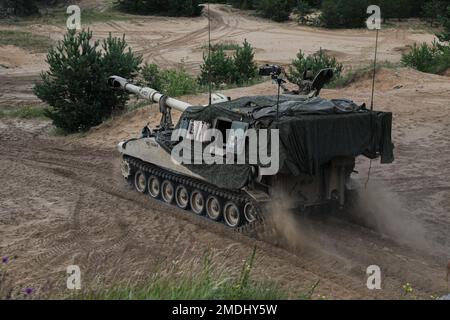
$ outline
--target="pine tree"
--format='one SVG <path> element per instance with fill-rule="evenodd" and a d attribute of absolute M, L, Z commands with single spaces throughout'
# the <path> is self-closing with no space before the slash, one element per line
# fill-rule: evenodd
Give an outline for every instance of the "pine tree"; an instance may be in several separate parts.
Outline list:
<path fill-rule="evenodd" d="M 141 56 L 135 56 L 130 50 L 126 51 L 127 44 L 124 39 L 110 37 L 103 42 L 103 50 L 100 50 L 100 41 L 92 41 L 92 32 L 83 30 L 77 34 L 75 30 L 69 30 L 62 41 L 60 41 L 56 47 L 52 47 L 47 55 L 48 71 L 41 74 L 41 81 L 35 85 L 34 92 L 39 98 L 51 106 L 46 111 L 48 117 L 52 119 L 55 126 L 69 132 L 82 131 L 99 124 L 113 113 L 124 108 L 128 96 L 125 92 L 112 91 L 107 85 L 107 80 L 110 75 L 117 74 L 127 78 L 133 78 L 138 70 L 142 60 Z"/>
<path fill-rule="evenodd" d="M 249 44 L 245 38 L 243 45 L 238 47 L 235 54 L 234 58 L 234 62 L 236 69 L 236 83 L 242 83 L 248 81 L 256 77 L 257 73 L 257 68 L 256 64 L 254 60 L 254 50 L 250 44 Z"/>

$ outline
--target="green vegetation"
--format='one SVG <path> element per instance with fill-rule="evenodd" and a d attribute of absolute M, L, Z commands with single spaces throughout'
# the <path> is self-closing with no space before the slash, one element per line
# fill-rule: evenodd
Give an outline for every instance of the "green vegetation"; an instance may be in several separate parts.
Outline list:
<path fill-rule="evenodd" d="M 0 118 L 20 118 L 25 119 L 42 118 L 46 118 L 46 115 L 45 108 L 37 106 L 15 106 L 13 107 L 1 107 L 0 110 Z"/>
<path fill-rule="evenodd" d="M 228 87 L 247 85 L 256 83 L 259 78 L 257 74 L 257 67 L 254 58 L 254 51 L 250 44 L 245 40 L 242 45 L 230 44 L 217 44 L 212 46 L 210 56 L 204 55 L 204 62 L 201 67 L 201 72 L 197 80 L 182 67 L 161 70 L 157 64 L 146 64 L 142 70 L 142 77 L 147 85 L 169 96 L 177 96 L 207 91 L 207 87 L 210 80 L 214 87 Z M 224 47 L 234 51 L 233 56 L 229 57 L 225 52 Z"/>
<path fill-rule="evenodd" d="M 253 268 L 256 252 L 255 248 L 249 260 L 244 262 L 240 272 L 237 276 L 233 276 L 225 266 L 214 265 L 208 256 L 203 259 L 201 269 L 189 264 L 172 266 L 156 273 L 149 279 L 145 279 L 137 283 L 114 287 L 110 289 L 92 291 L 88 291 L 78 296 L 71 297 L 77 299 L 138 300 L 158 299 L 171 300 L 206 300 L 210 299 L 231 300 L 277 300 L 289 298 L 287 293 L 274 283 L 256 281 L 251 279 L 250 275 Z M 307 294 L 298 295 L 298 299 L 311 299 L 318 281 Z"/>
<path fill-rule="evenodd" d="M 309 21 L 308 16 L 309 15 L 315 11 L 308 1 L 304 0 L 299 0 L 297 6 L 293 9 L 293 13 L 297 15 L 297 20 L 299 24 L 308 24 Z"/>
<path fill-rule="evenodd" d="M 445 12 L 446 8 L 446 4 L 444 1 L 440 0 L 430 0 L 424 4 L 422 9 L 423 13 L 423 17 L 430 22 L 431 27 L 433 27 L 434 23 L 438 20 L 442 13 Z"/>
<path fill-rule="evenodd" d="M 223 85 L 229 85 L 233 84 L 240 85 L 246 84 L 253 81 L 258 78 L 256 64 L 254 60 L 254 50 L 250 44 L 245 40 L 242 46 L 237 46 L 233 56 L 228 56 L 221 45 L 217 45 L 211 48 L 211 52 L 210 55 L 204 55 L 204 61 L 201 67 L 201 72 L 198 80 L 201 85 L 206 85 L 210 82 L 216 87 Z"/>
<path fill-rule="evenodd" d="M 202 7 L 198 5 L 202 2 L 195 0 L 117 0 L 116 4 L 119 9 L 126 12 L 143 14 L 148 15 L 154 14 L 155 15 L 180 16 L 196 16 L 200 15 L 202 11 Z"/>
<path fill-rule="evenodd" d="M 191 76 L 183 67 L 160 70 L 156 64 L 146 64 L 142 70 L 142 75 L 147 85 L 169 96 L 174 97 L 183 95 L 196 93 L 198 90 L 198 86 L 195 77 Z"/>
<path fill-rule="evenodd" d="M 39 35 L 37 35 L 27 32 L 12 30 L 0 30 L 0 45 L 12 45 L 28 50 L 35 52 L 46 52 L 51 46 L 53 42 L 50 38 Z"/>
<path fill-rule="evenodd" d="M 285 21 L 289 19 L 289 16 L 293 8 L 293 1 L 287 0 L 259 0 L 257 3 L 256 8 L 259 14 L 263 17 L 279 22 Z"/>
<path fill-rule="evenodd" d="M 438 34 L 437 35 L 440 41 L 444 42 L 448 41 L 446 42 L 450 41 L 450 5 L 448 5 L 446 10 L 443 11 L 442 15 L 439 16 L 440 21 L 443 27 L 444 31 Z"/>
<path fill-rule="evenodd" d="M 416 69 L 422 72 L 432 73 L 439 74 L 449 69 L 450 67 L 450 44 L 442 44 L 437 42 L 433 42 L 432 44 L 423 43 L 419 45 L 415 43 L 409 53 L 403 54 L 401 60 L 403 65 Z"/>
<path fill-rule="evenodd" d="M 366 12 L 368 5 L 368 1 L 364 0 L 323 0 L 321 11 L 322 9 L 321 19 L 325 27 L 332 28 L 352 28 L 363 27 L 364 23 L 367 18 L 367 14 Z"/>
<path fill-rule="evenodd" d="M 338 81 L 341 77 L 343 65 L 337 61 L 335 57 L 328 56 L 321 48 L 317 53 L 310 55 L 306 55 L 300 50 L 296 57 L 292 62 L 292 64 L 289 68 L 288 78 L 290 82 L 294 83 L 300 86 L 303 79 L 306 71 L 311 71 L 314 76 L 321 70 L 325 68 L 331 68 L 334 70 L 334 74 L 333 81 Z"/>
<path fill-rule="evenodd" d="M 5 8 L 11 8 L 13 9 L 13 13 L 18 16 L 26 16 L 36 14 L 39 12 L 38 6 L 38 2 L 34 0 L 5 0 L 3 6 Z"/>
<path fill-rule="evenodd" d="M 125 38 L 114 38 L 110 36 L 102 42 L 101 49 L 99 41 L 92 41 L 92 32 L 84 30 L 78 33 L 74 31 L 68 31 L 63 40 L 59 42 L 57 46 L 51 48 L 47 56 L 47 61 L 51 70 L 41 74 L 41 81 L 35 85 L 34 92 L 42 100 L 49 104 L 50 108 L 46 109 L 46 114 L 53 122 L 55 126 L 69 132 L 83 131 L 100 123 L 114 113 L 120 112 L 125 109 L 125 104 L 128 99 L 128 93 L 121 91 L 112 91 L 107 84 L 108 77 L 113 74 L 118 74 L 131 79 L 135 77 L 143 58 L 135 55 L 127 45 Z"/>
<path fill-rule="evenodd" d="M 372 1 L 364 0 L 262 0 L 258 1 L 250 0 L 216 0 L 215 3 L 228 3 L 239 9 L 248 9 L 255 10 L 261 16 L 277 21 L 283 21 L 288 20 L 291 12 L 297 15 L 299 23 L 308 23 L 311 21 L 305 17 L 314 12 L 321 12 L 320 17 L 321 25 L 328 28 L 354 28 L 363 27 L 368 16 L 366 12 L 367 7 L 372 4 L 381 6 L 382 16 L 385 21 L 392 19 L 403 19 L 413 17 L 423 17 L 430 21 L 438 21 L 443 11 L 442 7 L 448 6 L 448 1 L 444 0 L 376 0 Z M 318 20 L 314 18 L 313 24 L 317 24 Z"/>

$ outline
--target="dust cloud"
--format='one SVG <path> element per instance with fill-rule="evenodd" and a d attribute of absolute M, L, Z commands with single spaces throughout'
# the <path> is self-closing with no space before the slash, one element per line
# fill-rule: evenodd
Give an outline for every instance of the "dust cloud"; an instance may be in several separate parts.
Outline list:
<path fill-rule="evenodd" d="M 370 181 L 366 188 L 363 187 L 358 190 L 358 197 L 355 212 L 360 220 L 367 226 L 399 243 L 404 244 L 416 249 L 430 251 L 436 249 L 431 240 L 426 237 L 427 231 L 424 225 L 409 211 L 399 195 L 390 190 L 389 187 L 378 181 Z"/>

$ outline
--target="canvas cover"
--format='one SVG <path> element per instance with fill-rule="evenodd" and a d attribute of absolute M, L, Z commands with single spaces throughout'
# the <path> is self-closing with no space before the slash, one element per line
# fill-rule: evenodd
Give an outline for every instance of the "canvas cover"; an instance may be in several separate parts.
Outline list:
<path fill-rule="evenodd" d="M 277 107 L 277 96 L 257 96 L 255 97 L 246 97 L 206 107 L 190 107 L 182 114 L 180 123 L 184 120 L 196 120 L 210 122 L 217 118 L 224 118 L 234 121 L 248 122 L 251 127 L 275 129 L 280 129 L 280 164 L 282 172 L 289 173 L 296 176 L 305 174 L 312 175 L 318 174 L 321 169 L 322 165 L 339 156 L 352 157 L 364 155 L 372 159 L 381 156 L 381 163 L 389 163 L 393 161 L 393 145 L 391 139 L 392 114 L 388 112 L 372 111 L 367 110 L 364 105 L 358 105 L 348 99 L 328 100 L 317 97 L 311 99 L 295 96 L 281 96 Z M 191 170 L 217 186 L 230 189 L 238 189 L 244 187 L 248 182 L 251 176 L 251 165 L 209 165 L 185 165 Z M 168 143 L 167 137 L 159 140 L 170 151 L 174 143 Z"/>

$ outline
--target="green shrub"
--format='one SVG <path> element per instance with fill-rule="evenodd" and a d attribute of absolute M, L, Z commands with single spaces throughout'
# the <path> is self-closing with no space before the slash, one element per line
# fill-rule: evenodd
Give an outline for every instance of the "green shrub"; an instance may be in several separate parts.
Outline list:
<path fill-rule="evenodd" d="M 325 27 L 330 28 L 356 28 L 363 27 L 367 17 L 366 11 L 368 6 L 368 0 L 324 0 L 322 4 L 322 10 L 321 19 Z"/>
<path fill-rule="evenodd" d="M 292 1 L 286 0 L 260 0 L 256 6 L 256 8 L 259 14 L 264 17 L 275 21 L 280 22 L 288 20 L 292 9 Z"/>
<path fill-rule="evenodd" d="M 166 95 L 171 96 L 179 96 L 181 95 L 195 93 L 197 89 L 197 83 L 195 78 L 186 72 L 184 68 L 180 68 L 178 69 L 172 69 L 164 70 L 161 74 L 162 90 Z"/>
<path fill-rule="evenodd" d="M 147 85 L 156 90 L 160 91 L 165 94 L 172 97 L 195 93 L 199 89 L 195 78 L 188 73 L 183 67 L 177 68 L 162 70 L 155 64 L 146 64 L 142 71 L 142 75 Z"/>
<path fill-rule="evenodd" d="M 235 82 L 236 78 L 236 68 L 233 59 L 227 56 L 222 48 L 220 48 L 215 50 L 211 50 L 210 55 L 203 55 L 203 63 L 201 66 L 201 70 L 198 81 L 202 85 L 207 85 L 210 81 L 215 87 L 219 86 L 223 84 L 230 84 Z"/>
<path fill-rule="evenodd" d="M 450 68 L 450 45 L 441 44 L 437 42 L 434 42 L 430 45 L 423 43 L 419 45 L 415 43 L 412 48 L 410 52 L 402 55 L 401 61 L 403 65 L 413 68 L 422 72 L 433 73 L 438 74 L 443 72 Z"/>
<path fill-rule="evenodd" d="M 404 65 L 408 66 L 423 72 L 429 72 L 433 63 L 439 53 L 438 48 L 434 42 L 430 47 L 427 43 L 423 43 L 420 45 L 414 44 L 410 52 L 402 55 L 402 59 L 401 60 Z"/>
<path fill-rule="evenodd" d="M 112 91 L 107 84 L 108 77 L 115 74 L 131 79 L 135 77 L 143 58 L 132 53 L 130 49 L 126 50 L 127 45 L 124 39 L 110 37 L 103 41 L 103 47 L 100 51 L 100 41 L 92 41 L 92 32 L 84 30 L 78 33 L 70 29 L 62 41 L 58 42 L 57 46 L 51 48 L 47 56 L 47 61 L 50 67 L 48 71 L 41 74 L 41 81 L 35 85 L 34 92 L 39 98 L 50 105 L 45 114 L 52 120 L 55 126 L 68 132 L 84 131 L 91 127 L 99 124 L 115 112 L 123 110 L 128 97 L 128 93 L 121 91 Z"/>
<path fill-rule="evenodd" d="M 144 79 L 146 83 L 146 85 L 158 91 L 162 91 L 162 84 L 160 70 L 157 64 L 145 64 L 143 68 L 142 69 L 142 76 Z"/>
<path fill-rule="evenodd" d="M 321 70 L 325 68 L 332 68 L 334 71 L 334 81 L 340 78 L 343 69 L 343 65 L 337 61 L 335 57 L 328 56 L 321 48 L 319 52 L 311 55 L 306 55 L 300 50 L 296 57 L 292 62 L 292 64 L 289 68 L 288 80 L 294 83 L 300 85 L 303 79 L 303 75 L 305 71 L 310 70 L 315 75 Z"/>
<path fill-rule="evenodd" d="M 201 85 L 206 85 L 210 82 L 216 87 L 224 84 L 228 85 L 233 84 L 239 85 L 251 82 L 258 77 L 257 70 L 257 66 L 254 59 L 254 49 L 245 39 L 242 45 L 230 44 L 217 44 L 212 46 L 210 56 L 206 55 L 203 56 L 204 61 L 201 67 L 201 72 L 198 80 Z M 231 50 L 235 50 L 234 54 L 230 57 L 226 54 L 224 48 L 228 48 Z"/>
<path fill-rule="evenodd" d="M 243 45 L 238 47 L 235 53 L 234 60 L 236 71 L 236 83 L 243 83 L 255 78 L 257 75 L 257 68 L 256 64 L 254 60 L 254 50 L 250 44 L 245 39 Z"/>
<path fill-rule="evenodd" d="M 299 0 L 297 5 L 294 9 L 293 11 L 297 16 L 298 22 L 301 24 L 306 24 L 308 21 L 307 16 L 313 12 L 313 9 L 308 1 L 304 0 Z"/>

